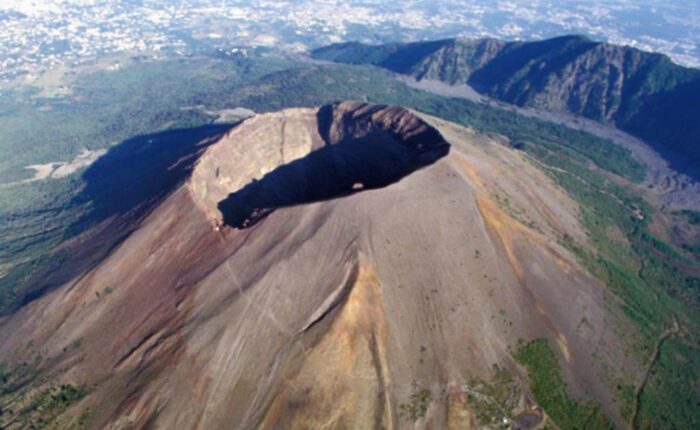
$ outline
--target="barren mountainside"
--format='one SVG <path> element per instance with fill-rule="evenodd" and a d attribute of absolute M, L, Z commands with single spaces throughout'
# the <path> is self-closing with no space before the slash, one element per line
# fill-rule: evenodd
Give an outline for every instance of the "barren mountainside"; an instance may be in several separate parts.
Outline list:
<path fill-rule="evenodd" d="M 129 226 L 128 235 L 82 273 L 0 320 L 0 362 L 25 364 L 4 370 L 2 428 L 14 429 L 49 422 L 56 428 L 299 428 L 471 428 L 500 425 L 504 417 L 525 429 L 545 421 L 553 428 L 566 428 L 567 419 L 579 419 L 591 428 L 626 427 L 630 418 L 620 413 L 622 399 L 609 378 L 614 374 L 633 386 L 644 374 L 646 359 L 628 351 L 633 325 L 604 284 L 585 270 L 561 240 L 585 244 L 590 240 L 580 225 L 579 205 L 519 151 L 474 130 L 398 107 L 345 102 L 316 108 L 297 108 L 253 116 L 180 159 L 186 175 Z M 542 389 L 535 363 L 552 362 L 549 379 L 564 410 L 534 400 Z M 101 225 L 100 235 L 123 227 Z M 76 253 L 84 243 L 73 243 Z"/>

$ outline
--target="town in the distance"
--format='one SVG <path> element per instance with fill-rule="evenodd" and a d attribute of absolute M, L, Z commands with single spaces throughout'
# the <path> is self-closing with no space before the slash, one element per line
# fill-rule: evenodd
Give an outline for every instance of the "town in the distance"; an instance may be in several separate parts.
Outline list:
<path fill-rule="evenodd" d="M 372 43 L 434 39 L 445 37 L 494 37 L 502 39 L 535 40 L 567 33 L 587 35 L 593 39 L 667 54 L 678 64 L 697 67 L 700 63 L 700 38 L 695 31 L 699 19 L 692 2 L 677 0 L 640 3 L 635 1 L 575 3 L 539 0 L 530 2 L 477 0 L 463 1 L 451 0 L 438 2 L 415 0 L 393 3 L 381 1 L 285 1 L 145 0 L 141 1 L 5 0 L 0 6 L 0 88 L 30 83 L 47 71 L 78 66 L 112 55 L 124 54 L 157 57 L 172 54 L 190 54 L 202 49 L 213 48 L 228 50 L 243 46 L 274 46 L 294 51 L 302 51 L 330 43 L 354 40 Z M 119 63 L 107 61 L 101 65 L 112 67 Z"/>

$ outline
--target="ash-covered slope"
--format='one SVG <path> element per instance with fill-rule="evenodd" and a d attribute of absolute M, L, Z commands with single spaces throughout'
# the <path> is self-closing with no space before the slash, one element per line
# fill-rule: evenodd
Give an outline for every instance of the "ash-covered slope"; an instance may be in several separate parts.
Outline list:
<path fill-rule="evenodd" d="M 3 428 L 17 428 L 42 418 L 59 428 L 300 428 L 475 428 L 479 416 L 469 399 L 477 380 L 490 381 L 496 366 L 514 379 L 507 407 L 496 416 L 539 421 L 525 371 L 512 357 L 519 340 L 550 339 L 574 396 L 602 403 L 605 414 L 623 426 L 603 372 L 635 372 L 641 365 L 626 354 L 612 327 L 624 325 L 601 284 L 580 268 L 571 254 L 555 243 L 565 234 L 586 243 L 577 223 L 576 205 L 517 152 L 471 130 L 398 108 L 344 102 L 318 109 L 293 109 L 249 118 L 207 149 L 188 180 L 159 205 L 128 238 L 95 267 L 0 322 L 1 362 L 25 363 L 27 371 L 9 378 L 17 390 L 2 412 Z M 48 391 L 66 402 L 22 414 L 35 394 Z"/>

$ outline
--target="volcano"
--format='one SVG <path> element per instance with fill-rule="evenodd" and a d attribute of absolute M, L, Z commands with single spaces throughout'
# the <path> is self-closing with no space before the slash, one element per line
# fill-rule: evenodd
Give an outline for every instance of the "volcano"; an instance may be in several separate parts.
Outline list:
<path fill-rule="evenodd" d="M 568 236 L 585 245 L 588 239 L 579 225 L 578 206 L 521 152 L 500 143 L 499 138 L 403 108 L 344 101 L 318 108 L 298 108 L 253 116 L 222 134 L 198 155 L 192 171 L 165 195 L 112 250 L 78 275 L 0 321 L 1 361 L 25 361 L 33 370 L 24 377 L 33 393 L 53 387 L 74 400 L 67 405 L 58 427 L 198 429 L 423 428 L 476 428 L 480 419 L 473 405 L 475 380 L 488 381 L 505 372 L 512 381 L 509 407 L 502 414 L 524 429 L 542 422 L 548 415 L 534 401 L 526 369 L 512 357 L 519 343 L 548 338 L 575 398 L 597 401 L 613 423 L 624 425 L 602 373 L 622 371 L 628 360 L 612 323 L 621 324 L 605 286 L 584 270 L 560 241 Z M 18 413 L 23 404 L 20 397 L 9 408 Z"/>

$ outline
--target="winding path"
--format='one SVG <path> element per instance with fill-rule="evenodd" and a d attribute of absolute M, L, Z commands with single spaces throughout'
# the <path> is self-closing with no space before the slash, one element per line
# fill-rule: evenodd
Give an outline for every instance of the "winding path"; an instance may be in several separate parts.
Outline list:
<path fill-rule="evenodd" d="M 644 376 L 635 390 L 634 405 L 629 427 L 634 430 L 636 427 L 641 397 L 643 391 L 648 382 L 653 367 L 656 363 L 659 357 L 662 344 L 670 337 L 680 332 L 680 325 L 676 317 L 674 315 L 674 325 L 662 333 L 659 337 L 655 345 L 654 351 L 648 364 Z"/>

